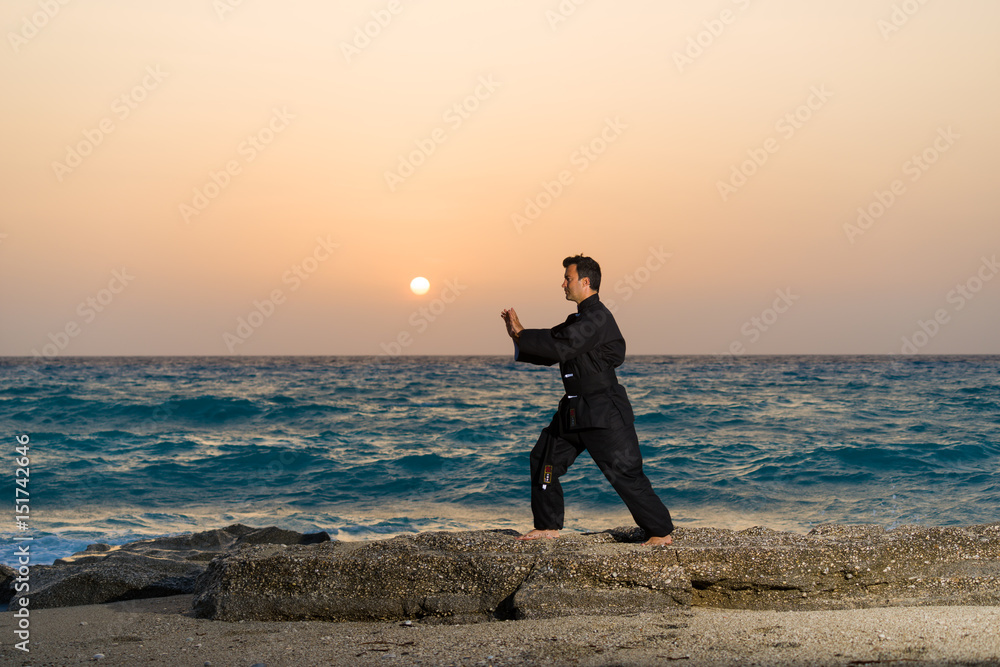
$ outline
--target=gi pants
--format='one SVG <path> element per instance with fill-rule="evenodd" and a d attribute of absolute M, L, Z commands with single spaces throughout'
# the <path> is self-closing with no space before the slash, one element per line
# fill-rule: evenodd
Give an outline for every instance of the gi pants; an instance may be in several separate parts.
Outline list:
<path fill-rule="evenodd" d="M 608 428 L 594 428 L 572 431 L 562 431 L 558 412 L 548 427 L 544 428 L 530 455 L 531 467 L 531 504 L 534 520 L 534 528 L 540 530 L 562 530 L 564 523 L 564 503 L 563 492 L 559 479 L 573 463 L 579 454 L 586 449 L 627 506 L 636 524 L 650 536 L 662 537 L 672 533 L 673 527 L 669 512 L 653 490 L 650 482 L 643 472 L 641 455 L 634 426 L 625 424 L 617 411 L 613 411 Z M 541 472 L 547 445 L 552 447 L 547 461 L 552 467 L 552 480 L 542 489 Z"/>

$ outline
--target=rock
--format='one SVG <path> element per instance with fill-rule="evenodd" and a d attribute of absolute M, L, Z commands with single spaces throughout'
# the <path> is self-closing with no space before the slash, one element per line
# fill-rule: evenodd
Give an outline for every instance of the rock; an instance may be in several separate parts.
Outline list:
<path fill-rule="evenodd" d="M 538 562 L 512 599 L 512 617 L 517 619 L 554 617 L 581 614 L 622 614 L 649 611 L 662 611 L 668 608 L 690 605 L 692 584 L 683 568 L 678 567 L 674 553 L 631 545 L 632 549 L 624 550 L 618 545 L 584 544 L 569 549 L 552 549 L 550 553 L 541 554 Z"/>
<path fill-rule="evenodd" d="M 1000 605 L 1000 523 L 977 526 L 933 528 L 906 526 L 887 531 L 878 526 L 821 526 L 804 535 L 777 532 L 759 533 L 752 529 L 738 532 L 709 529 L 688 529 L 676 540 L 678 561 L 691 578 L 693 589 L 692 605 L 731 608 L 786 610 L 846 609 L 885 606 L 931 605 Z"/>
<path fill-rule="evenodd" d="M 209 561 L 242 540 L 258 543 L 273 541 L 295 544 L 312 543 L 330 538 L 326 533 L 308 535 L 272 528 L 259 529 L 237 524 L 221 529 L 134 542 L 118 547 L 95 543 L 71 557 L 57 560 L 50 566 L 32 566 L 30 606 L 34 609 L 90 604 L 192 593 L 198 576 L 203 573 Z M 9 591 L 9 583 L 4 589 Z"/>
<path fill-rule="evenodd" d="M 538 618 L 579 613 L 621 613 L 674 607 L 689 603 L 691 585 L 672 552 L 617 544 L 612 535 L 569 536 L 555 540 L 517 541 L 515 531 L 479 531 L 458 533 L 436 532 L 366 543 L 333 543 L 314 546 L 237 548 L 213 561 L 199 582 L 194 607 L 198 616 L 222 620 L 327 620 L 350 621 L 418 618 L 448 622 L 461 622 L 514 618 Z"/>
<path fill-rule="evenodd" d="M 180 594 L 193 589 L 194 581 L 203 568 L 201 564 L 125 552 L 108 557 L 106 561 L 36 567 L 32 570 L 31 608 L 38 609 L 88 604 Z"/>
<path fill-rule="evenodd" d="M 494 613 L 526 577 L 533 559 L 513 538 L 514 531 L 480 531 L 468 533 L 427 533 L 371 542 L 337 542 L 298 546 L 241 546 L 214 560 L 199 581 L 194 607 L 197 615 L 223 620 L 306 620 L 378 620 L 426 617 L 447 617 L 462 620 L 478 620 Z"/>
<path fill-rule="evenodd" d="M 740 531 L 699 528 L 677 529 L 672 547 L 645 547 L 643 532 L 633 527 L 588 534 L 565 534 L 557 540 L 518 541 L 514 531 L 431 532 L 367 542 L 335 542 L 325 533 L 305 535 L 273 527 L 260 529 L 237 525 L 217 530 L 116 546 L 96 545 L 51 566 L 31 567 L 31 608 L 84 604 L 195 592 L 195 614 L 221 620 L 417 620 L 446 623 L 557 617 L 578 614 L 623 614 L 691 606 L 777 610 L 836 609 L 904 605 L 1000 605 L 1000 523 L 976 526 L 938 528 L 822 525 L 805 535 L 755 527 Z M 2 569 L 8 596 L 14 570 Z"/>
<path fill-rule="evenodd" d="M 620 528 L 600 533 L 563 536 L 556 540 L 517 541 L 513 531 L 435 532 L 364 543 L 333 543 L 287 546 L 237 546 L 213 561 L 198 582 L 194 607 L 197 615 L 222 620 L 405 620 L 451 622 L 552 617 L 578 614 L 631 613 L 689 606 L 758 609 L 835 609 L 901 605 L 1000 605 L 1000 523 L 978 526 L 935 528 L 908 526 L 887 530 L 878 526 L 821 526 L 804 535 L 756 527 L 741 531 L 705 528 L 677 529 L 673 547 L 653 548 L 636 544 L 645 538 L 638 529 Z"/>
<path fill-rule="evenodd" d="M 284 530 L 273 526 L 255 530 L 239 537 L 236 541 L 235 545 L 250 544 L 283 544 L 287 545 L 298 544 L 313 544 L 331 541 L 329 534 L 325 532 L 302 534 L 294 531 Z"/>

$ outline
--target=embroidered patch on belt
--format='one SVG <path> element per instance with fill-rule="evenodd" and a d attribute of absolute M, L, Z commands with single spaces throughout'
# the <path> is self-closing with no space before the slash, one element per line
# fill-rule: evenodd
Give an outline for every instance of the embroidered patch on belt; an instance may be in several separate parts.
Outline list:
<path fill-rule="evenodd" d="M 577 423 L 575 409 L 570 408 L 570 427 L 576 427 Z"/>
<path fill-rule="evenodd" d="M 543 473 L 543 483 L 547 484 L 551 483 L 552 479 L 552 465 L 545 465 Z"/>

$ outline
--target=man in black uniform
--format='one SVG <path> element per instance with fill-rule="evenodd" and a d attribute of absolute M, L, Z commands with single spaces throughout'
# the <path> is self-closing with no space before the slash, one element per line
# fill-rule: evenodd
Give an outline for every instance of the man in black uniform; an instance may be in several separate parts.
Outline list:
<path fill-rule="evenodd" d="M 614 369 L 624 361 L 626 345 L 612 314 L 599 299 L 600 267 L 593 259 L 579 255 L 565 259 L 563 288 L 567 299 L 577 303 L 578 312 L 570 315 L 565 322 L 551 329 L 524 329 L 513 309 L 504 310 L 501 315 L 515 344 L 516 361 L 549 366 L 558 362 L 565 392 L 551 423 L 542 432 L 530 455 L 532 480 L 531 503 L 535 528 L 519 539 L 556 538 L 564 522 L 563 494 L 559 479 L 582 451 L 586 449 L 626 504 L 637 525 L 647 533 L 647 545 L 670 545 L 673 526 L 668 510 L 656 495 L 643 471 L 632 409 L 625 390 L 617 381 Z"/>

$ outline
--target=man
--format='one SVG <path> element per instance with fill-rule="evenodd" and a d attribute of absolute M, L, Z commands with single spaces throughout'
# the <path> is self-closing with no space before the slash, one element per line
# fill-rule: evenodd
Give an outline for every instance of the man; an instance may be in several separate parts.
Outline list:
<path fill-rule="evenodd" d="M 569 316 L 565 322 L 551 329 L 524 329 L 513 308 L 501 311 L 508 333 L 515 343 L 515 360 L 540 365 L 558 364 L 566 392 L 551 423 L 542 432 L 530 455 L 532 481 L 531 502 L 535 528 L 519 539 L 556 538 L 564 522 L 563 494 L 559 479 L 582 451 L 586 449 L 626 504 L 635 521 L 648 537 L 646 545 L 671 545 L 673 527 L 668 510 L 656 495 L 643 471 L 632 409 L 625 390 L 617 381 L 614 369 L 624 361 L 626 345 L 612 314 L 598 298 L 601 275 L 599 264 L 591 258 L 578 255 L 563 260 L 565 271 L 562 286 L 567 300 L 576 302 L 578 312 Z"/>

